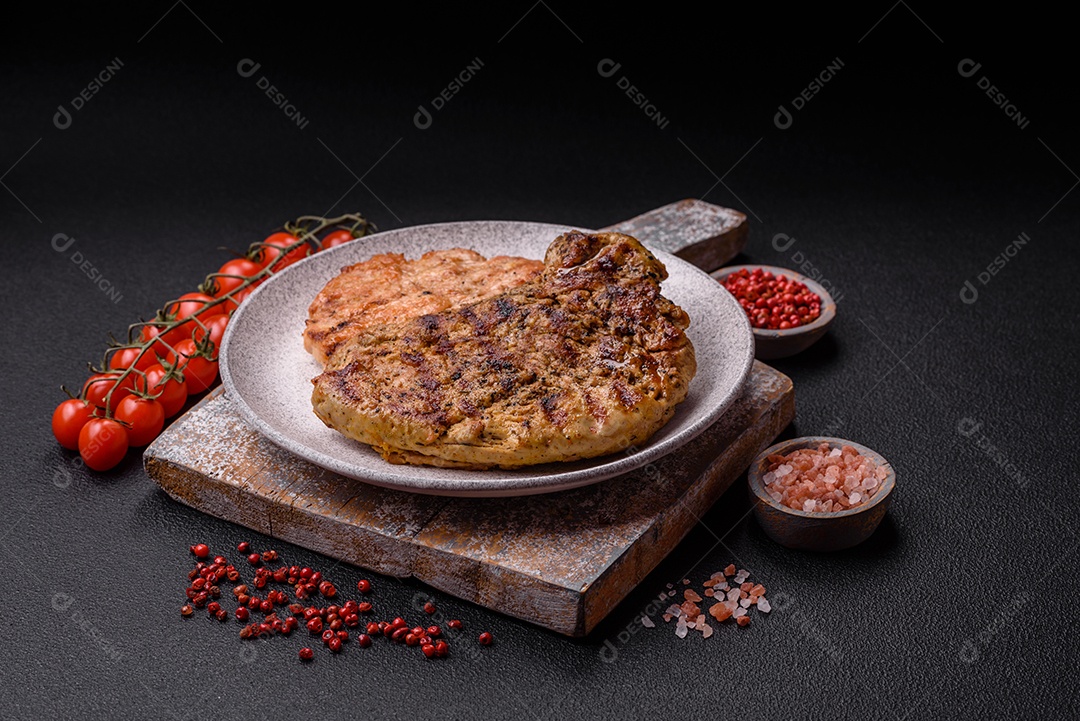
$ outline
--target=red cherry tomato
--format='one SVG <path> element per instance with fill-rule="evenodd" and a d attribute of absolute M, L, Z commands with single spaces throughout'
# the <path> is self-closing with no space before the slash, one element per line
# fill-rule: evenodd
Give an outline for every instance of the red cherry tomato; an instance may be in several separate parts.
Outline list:
<path fill-rule="evenodd" d="M 298 241 L 296 237 L 288 233 L 281 232 L 272 234 L 263 241 L 263 245 L 257 249 L 251 259 L 262 268 L 267 267 L 280 257 L 284 250 Z M 287 253 L 283 260 L 274 266 L 273 271 L 278 272 L 284 268 L 308 256 L 312 250 L 310 244 L 306 243 Z"/>
<path fill-rule="evenodd" d="M 225 296 L 240 286 L 248 279 L 261 271 L 262 267 L 256 263 L 245 258 L 238 258 L 226 262 L 218 271 L 219 275 L 212 279 L 212 289 L 210 294 L 216 298 Z M 227 312 L 235 310 L 239 303 L 235 295 L 223 304 Z M 253 283 L 249 288 L 257 287 L 262 281 L 261 280 Z"/>
<path fill-rule="evenodd" d="M 159 435 L 164 426 L 165 414 L 162 405 L 155 400 L 132 395 L 123 399 L 118 406 L 115 415 L 116 420 L 124 422 L 128 424 L 127 432 L 129 444 L 134 447 L 139 447 L 147 445 Z"/>
<path fill-rule="evenodd" d="M 152 350 L 144 353 L 139 357 L 141 349 L 137 348 L 122 348 L 113 352 L 109 359 L 109 368 L 116 370 L 126 370 L 134 363 L 137 370 L 145 370 L 149 367 L 157 362 L 154 354 Z"/>
<path fill-rule="evenodd" d="M 103 471 L 113 468 L 122 460 L 129 446 L 127 433 L 124 427 L 115 420 L 100 418 L 92 418 L 82 428 L 79 435 L 78 446 L 80 454 L 87 466 L 96 471 Z"/>
<path fill-rule="evenodd" d="M 229 322 L 230 318 L 224 315 L 219 315 L 205 322 L 206 330 L 199 328 L 196 332 L 195 339 L 200 341 L 208 335 L 210 340 L 214 346 L 214 354 L 217 355 L 226 328 Z"/>
<path fill-rule="evenodd" d="M 216 360 L 210 360 L 197 354 L 197 349 L 194 341 L 189 339 L 180 342 L 176 347 L 177 352 L 183 356 L 181 370 L 184 376 L 189 392 L 193 394 L 203 392 L 212 387 L 217 376 L 218 364 Z"/>
<path fill-rule="evenodd" d="M 79 434 L 83 426 L 90 420 L 93 406 L 83 400 L 75 399 L 70 399 L 60 403 L 54 411 L 52 418 L 52 430 L 60 445 L 70 450 L 77 450 Z"/>
<path fill-rule="evenodd" d="M 350 242 L 355 239 L 351 232 L 345 229 L 340 229 L 331 232 L 322 238 L 321 245 L 321 249 L 327 249 Z"/>
<path fill-rule="evenodd" d="M 186 382 L 175 378 L 165 380 L 166 372 L 159 363 L 146 370 L 147 382 L 150 388 L 150 392 L 162 407 L 165 417 L 172 417 L 181 410 L 187 399 L 188 393 Z"/>
<path fill-rule="evenodd" d="M 211 296 L 201 293 L 187 293 L 180 296 L 177 302 L 171 303 L 166 309 L 167 314 L 176 319 L 181 320 L 197 315 L 202 321 L 215 315 L 227 312 L 224 304 L 219 304 L 208 307 L 206 305 L 216 300 Z"/>
<path fill-rule="evenodd" d="M 131 394 L 132 389 L 139 386 L 140 390 L 145 385 L 141 377 L 134 373 L 130 374 L 118 385 L 116 379 L 120 374 L 96 374 L 91 376 L 84 385 L 84 396 L 88 402 L 99 408 L 105 407 L 107 397 L 112 389 L 112 394 L 109 404 L 110 410 L 115 410 L 120 401 L 125 397 Z"/>
<path fill-rule="evenodd" d="M 218 271 L 219 275 L 213 278 L 214 290 L 210 293 L 215 297 L 221 297 L 242 284 L 247 279 L 255 275 L 262 270 L 262 266 L 245 258 L 235 258 L 222 265 Z"/>

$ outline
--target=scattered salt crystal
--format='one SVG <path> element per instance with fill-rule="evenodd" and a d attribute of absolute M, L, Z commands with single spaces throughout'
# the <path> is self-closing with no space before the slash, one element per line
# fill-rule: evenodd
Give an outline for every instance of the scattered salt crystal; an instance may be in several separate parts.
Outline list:
<path fill-rule="evenodd" d="M 727 600 L 732 601 L 737 601 L 740 596 L 740 590 L 736 588 L 728 591 L 727 596 Z"/>
<path fill-rule="evenodd" d="M 713 634 L 713 629 L 711 625 L 705 624 L 704 628 L 702 628 L 702 634 L 703 638 L 710 638 Z"/>
<path fill-rule="evenodd" d="M 675 631 L 675 635 L 681 639 L 686 637 L 688 629 L 687 628 L 686 621 L 684 618 L 680 618 L 677 623 Z"/>
<path fill-rule="evenodd" d="M 641 617 L 641 623 L 643 627 L 650 628 L 655 628 L 655 624 L 649 616 L 646 615 Z"/>
<path fill-rule="evenodd" d="M 671 621 L 673 615 L 665 613 L 662 617 L 663 619 L 666 623 Z"/>
<path fill-rule="evenodd" d="M 684 592 L 684 597 L 685 601 L 698 602 L 702 601 L 702 597 L 692 589 L 686 589 Z"/>
<path fill-rule="evenodd" d="M 704 595 L 707 597 L 714 597 L 715 593 L 712 588 L 709 588 L 704 591 Z"/>
<path fill-rule="evenodd" d="M 682 581 L 682 582 L 684 585 L 688 585 L 690 584 L 690 580 L 686 578 L 685 577 Z"/>
<path fill-rule="evenodd" d="M 764 613 L 769 613 L 771 610 L 771 605 L 768 600 L 764 597 L 759 597 L 758 599 L 757 606 L 758 610 Z"/>
<path fill-rule="evenodd" d="M 737 619 L 737 623 L 740 627 L 744 627 L 750 624 L 750 616 L 744 616 Z"/>
<path fill-rule="evenodd" d="M 744 581 L 750 575 L 750 571 L 749 571 L 745 569 L 739 569 L 737 575 L 743 577 Z"/>
<path fill-rule="evenodd" d="M 766 593 L 766 589 L 762 584 L 757 584 L 750 589 L 751 596 L 761 596 Z"/>
<path fill-rule="evenodd" d="M 701 631 L 706 627 L 706 623 L 704 614 L 697 617 L 694 627 L 696 630 Z"/>
<path fill-rule="evenodd" d="M 732 609 L 728 608 L 725 604 L 717 603 L 712 606 L 709 610 L 709 612 L 718 622 L 722 622 L 731 617 Z"/>
<path fill-rule="evenodd" d="M 725 576 L 730 576 L 736 573 L 736 568 L 734 564 L 730 564 L 725 568 L 723 572 Z"/>
<path fill-rule="evenodd" d="M 666 613 L 676 617 L 682 616 L 682 610 L 680 606 L 675 604 L 672 604 L 666 609 Z"/>
<path fill-rule="evenodd" d="M 725 591 L 729 589 L 730 588 L 729 584 L 725 581 L 716 585 L 714 588 L 717 590 L 721 590 Z"/>
<path fill-rule="evenodd" d="M 732 615 L 736 618 L 740 618 L 744 616 L 749 612 L 744 608 L 740 607 L 735 609 Z"/>
<path fill-rule="evenodd" d="M 751 604 L 751 600 L 749 597 L 747 598 L 740 599 L 739 604 L 742 608 L 748 608 Z"/>

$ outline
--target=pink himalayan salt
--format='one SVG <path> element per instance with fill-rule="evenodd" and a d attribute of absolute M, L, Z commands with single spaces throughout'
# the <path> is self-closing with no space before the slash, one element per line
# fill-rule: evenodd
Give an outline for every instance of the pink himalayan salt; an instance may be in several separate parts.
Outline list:
<path fill-rule="evenodd" d="M 767 457 L 767 471 L 763 477 L 765 489 L 776 502 L 791 508 L 808 512 L 831 512 L 845 510 L 865 503 L 873 497 L 889 473 L 884 467 L 877 466 L 873 460 L 863 456 L 850 446 L 830 450 L 826 442 L 815 448 L 799 449 L 787 455 L 775 454 Z"/>
<path fill-rule="evenodd" d="M 686 589 L 684 592 L 684 599 L 691 602 L 698 603 L 703 600 L 701 596 L 692 589 Z"/>

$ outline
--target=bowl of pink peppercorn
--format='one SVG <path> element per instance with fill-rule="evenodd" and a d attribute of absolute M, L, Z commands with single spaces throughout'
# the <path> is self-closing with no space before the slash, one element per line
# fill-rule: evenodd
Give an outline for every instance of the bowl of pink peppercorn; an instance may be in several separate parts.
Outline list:
<path fill-rule="evenodd" d="M 784 358 L 806 350 L 824 335 L 836 314 L 836 303 L 823 286 L 810 278 L 790 270 L 769 265 L 739 265 L 726 267 L 711 273 L 736 299 L 747 314 L 755 341 L 755 357 L 763 360 Z"/>
<path fill-rule="evenodd" d="M 884 518 L 896 481 L 895 470 L 880 454 L 854 442 L 838 438 L 810 436 L 780 442 L 768 448 L 756 457 L 748 469 L 748 482 L 755 501 L 754 510 L 758 523 L 770 538 L 783 546 L 800 550 L 833 551 L 853 547 L 870 537 Z"/>

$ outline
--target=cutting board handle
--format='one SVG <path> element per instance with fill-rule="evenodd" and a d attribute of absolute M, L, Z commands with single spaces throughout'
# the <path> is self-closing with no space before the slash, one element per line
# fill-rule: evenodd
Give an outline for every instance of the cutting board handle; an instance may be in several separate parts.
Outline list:
<path fill-rule="evenodd" d="M 708 272 L 715 270 L 729 262 L 743 250 L 748 238 L 747 216 L 738 211 L 695 199 L 684 199 L 601 229 L 632 235 L 651 247 L 674 254 Z"/>

